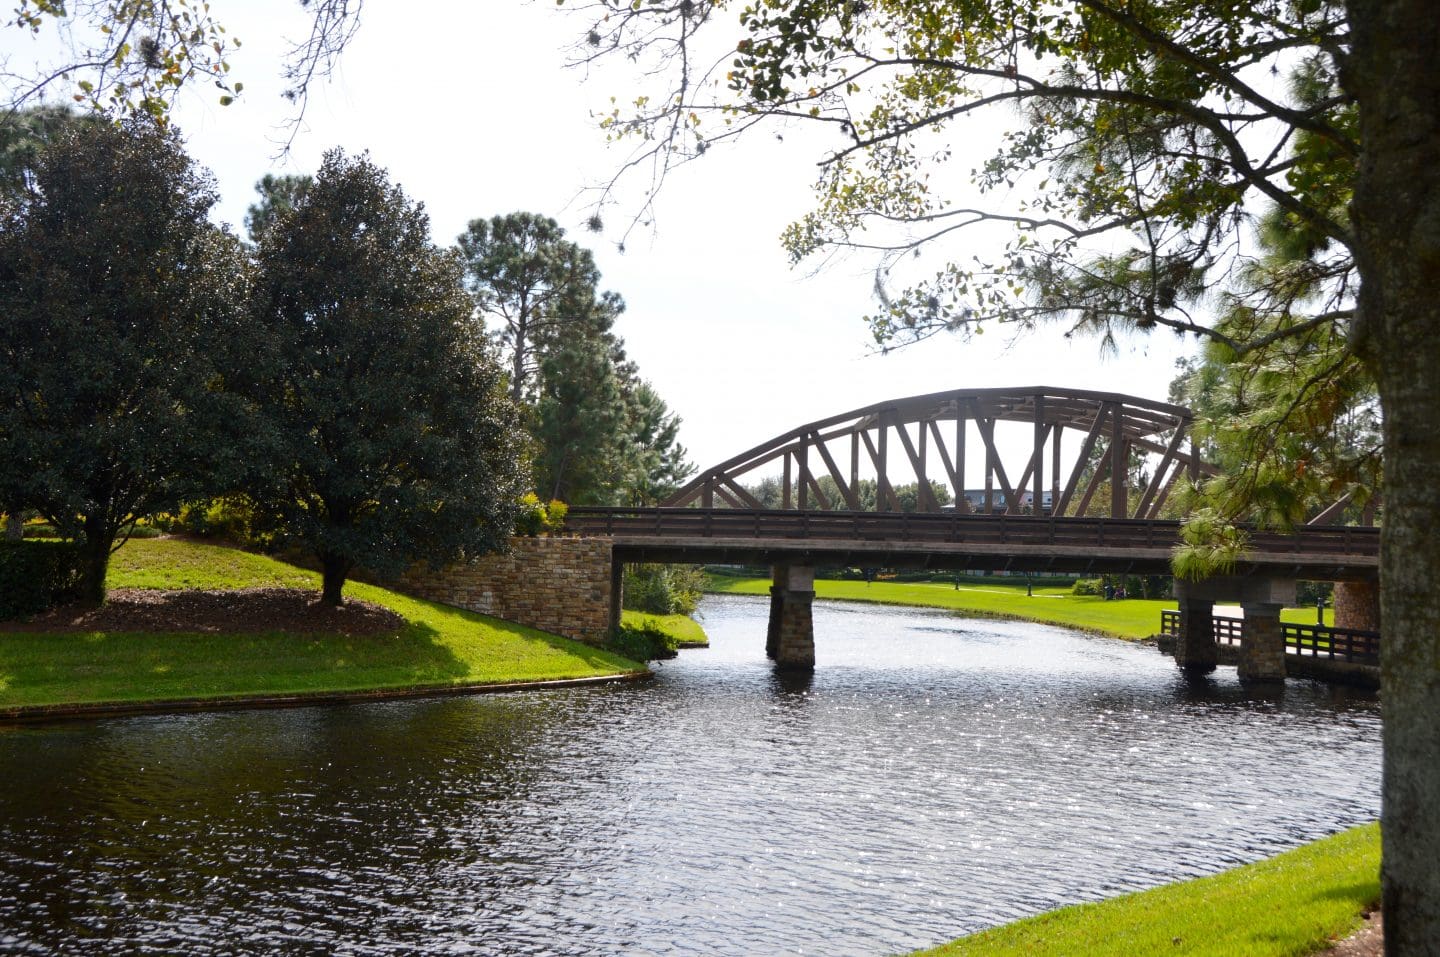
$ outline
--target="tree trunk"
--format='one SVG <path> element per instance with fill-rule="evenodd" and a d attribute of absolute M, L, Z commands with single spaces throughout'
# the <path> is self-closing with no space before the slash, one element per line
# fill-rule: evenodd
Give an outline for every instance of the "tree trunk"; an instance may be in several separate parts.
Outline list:
<path fill-rule="evenodd" d="M 1440 507 L 1440 242 L 1440 20 L 1432 0 L 1349 0 L 1354 50 L 1344 69 L 1345 85 L 1358 101 L 1363 149 L 1351 210 L 1357 236 L 1356 254 L 1361 280 L 1356 338 L 1378 382 L 1384 414 L 1384 458 L 1381 592 L 1384 749 L 1382 878 L 1386 949 L 1388 955 L 1431 954 L 1440 938 L 1440 751 L 1440 627 L 1440 537 L 1432 532 Z"/>
<path fill-rule="evenodd" d="M 337 556 L 328 554 L 321 556 L 322 566 L 322 603 L 337 607 L 342 604 L 342 593 L 344 584 L 353 564 Z"/>
<path fill-rule="evenodd" d="M 19 511 L 7 513 L 6 518 L 5 534 L 6 538 L 12 541 L 19 541 L 23 539 L 23 534 L 24 522 L 23 513 Z"/>
<path fill-rule="evenodd" d="M 527 355 L 528 319 L 528 299 L 522 294 L 519 310 L 519 319 L 513 326 L 513 348 L 510 395 L 512 401 L 518 406 L 522 404 L 524 396 L 524 366 Z"/>
<path fill-rule="evenodd" d="M 82 547 L 82 578 L 79 588 L 79 603 L 87 607 L 101 607 L 106 597 L 106 580 L 113 542 L 113 533 L 106 533 L 106 523 L 101 519 L 87 516 L 84 522 L 85 537 Z"/>

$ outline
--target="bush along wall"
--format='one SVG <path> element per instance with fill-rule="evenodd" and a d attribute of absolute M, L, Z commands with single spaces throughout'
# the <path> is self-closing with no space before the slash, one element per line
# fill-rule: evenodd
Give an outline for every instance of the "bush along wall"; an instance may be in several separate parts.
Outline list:
<path fill-rule="evenodd" d="M 642 662 L 675 658 L 678 654 L 678 644 L 676 638 L 661 629 L 647 623 L 638 625 L 620 625 L 605 644 L 607 648 L 633 660 Z"/>
<path fill-rule="evenodd" d="M 625 608 L 660 615 L 677 614 L 690 615 L 694 612 L 704 588 L 704 574 L 697 566 L 665 564 L 626 565 L 623 581 L 623 604 Z"/>
<path fill-rule="evenodd" d="M 73 543 L 53 541 L 0 541 L 0 621 L 38 614 L 75 597 L 80 581 L 81 552 Z"/>

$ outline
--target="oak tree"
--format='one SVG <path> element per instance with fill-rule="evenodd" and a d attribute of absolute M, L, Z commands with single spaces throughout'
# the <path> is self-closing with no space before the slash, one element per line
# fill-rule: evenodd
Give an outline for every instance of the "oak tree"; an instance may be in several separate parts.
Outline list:
<path fill-rule="evenodd" d="M 251 495 L 286 537 L 312 551 L 323 566 L 323 601 L 339 605 L 345 580 L 358 567 L 389 575 L 421 560 L 435 564 L 504 548 L 529 478 L 521 461 L 524 443 L 516 408 L 504 394 L 504 375 L 480 327 L 473 320 L 458 258 L 430 243 L 428 217 L 371 159 L 330 151 L 306 192 L 259 235 L 255 315 L 264 337 L 247 391 L 260 414 L 270 459 L 251 479 Z"/>
<path fill-rule="evenodd" d="M 122 531 L 142 517 L 169 509 L 233 475 L 239 464 L 221 426 L 233 417 L 233 398 L 222 389 L 228 369 L 244 346 L 247 273 L 237 240 L 207 219 L 216 198 L 210 180 L 184 153 L 177 137 L 142 116 L 120 125 L 76 122 L 38 150 L 19 187 L 0 196 L 0 432 L 0 499 L 37 510 L 65 534 L 84 542 L 83 600 L 102 603 L 109 557 Z"/>

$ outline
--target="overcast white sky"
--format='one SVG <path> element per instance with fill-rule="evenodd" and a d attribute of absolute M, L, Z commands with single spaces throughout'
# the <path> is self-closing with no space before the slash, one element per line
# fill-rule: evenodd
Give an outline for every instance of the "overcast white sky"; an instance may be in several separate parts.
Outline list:
<path fill-rule="evenodd" d="M 889 398 L 963 387 L 1035 385 L 1115 390 L 1163 401 L 1175 358 L 1189 348 L 1166 334 L 1122 344 L 1120 356 L 1103 359 L 1094 340 L 1066 341 L 1057 330 L 1028 336 L 1013 346 L 998 327 L 971 341 L 939 337 L 889 355 L 876 355 L 862 317 L 872 306 L 870 262 L 855 258 L 819 271 L 790 268 L 777 240 L 783 227 L 808 209 L 816 151 L 804 147 L 805 136 L 756 137 L 734 150 L 715 150 L 671 180 L 661 198 L 655 231 L 633 236 L 625 253 L 581 226 L 589 212 L 576 194 L 614 171 L 623 153 L 607 146 L 590 113 L 633 91 L 623 73 L 587 79 L 563 67 L 565 46 L 586 29 L 581 20 L 558 13 L 553 4 L 497 0 L 421 5 L 396 0 L 368 0 L 361 30 L 332 81 L 315 89 L 306 122 L 286 160 L 276 162 L 278 127 L 292 110 L 279 96 L 278 60 L 306 25 L 295 0 L 215 0 L 212 8 L 243 47 L 232 59 L 232 75 L 246 83 L 244 96 L 229 108 L 217 106 L 213 88 L 187 97 L 176 114 L 193 156 L 215 173 L 223 197 L 220 216 L 240 230 L 255 180 L 267 172 L 313 172 L 324 149 L 366 150 L 430 212 L 436 241 L 448 245 L 470 219 L 526 209 L 554 216 L 576 240 L 594 249 L 607 288 L 621 292 L 630 307 L 618 327 L 640 369 L 683 420 L 682 440 L 702 468 L 806 421 Z M 2 52 L 26 55 L 30 41 L 13 28 L 0 33 Z M 962 183 L 975 162 L 960 151 L 952 179 Z M 978 126 L 968 154 L 977 158 L 992 149 Z"/>

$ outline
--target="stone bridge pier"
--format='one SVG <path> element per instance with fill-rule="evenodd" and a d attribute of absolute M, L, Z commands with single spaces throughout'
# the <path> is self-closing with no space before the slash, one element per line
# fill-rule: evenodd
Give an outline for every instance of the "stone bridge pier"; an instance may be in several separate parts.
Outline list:
<path fill-rule="evenodd" d="M 773 570 L 770 609 L 767 633 L 766 652 L 780 670 L 807 671 L 815 669 L 815 656 L 812 608 L 814 597 L 814 570 L 812 566 L 790 565 L 774 565 Z"/>
<path fill-rule="evenodd" d="M 1180 609 L 1180 633 L 1175 649 L 1176 664 L 1189 676 L 1200 676 L 1214 671 L 1218 658 L 1218 648 L 1213 628 L 1213 606 L 1217 600 L 1238 600 L 1244 612 L 1245 635 L 1237 671 L 1242 682 L 1253 683 L 1283 682 L 1286 673 L 1284 636 L 1280 621 L 1280 609 L 1296 601 L 1296 582 L 1293 577 L 1257 576 L 1247 577 L 1215 577 L 1199 582 L 1175 581 L 1175 589 Z"/>

